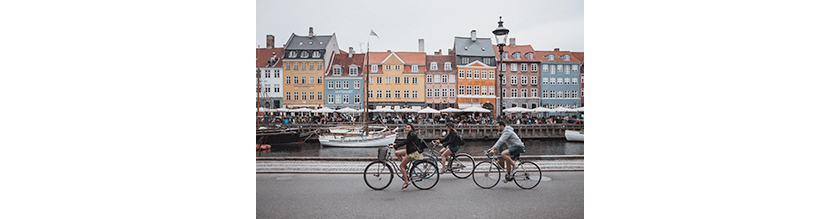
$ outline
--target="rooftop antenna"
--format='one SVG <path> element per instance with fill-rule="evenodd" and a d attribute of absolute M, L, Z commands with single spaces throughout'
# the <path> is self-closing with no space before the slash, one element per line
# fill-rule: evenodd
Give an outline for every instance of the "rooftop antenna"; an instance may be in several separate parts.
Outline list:
<path fill-rule="evenodd" d="M 359 49 L 363 48 L 363 46 L 361 46 L 365 43 L 363 42 L 356 42 L 359 43 Z"/>

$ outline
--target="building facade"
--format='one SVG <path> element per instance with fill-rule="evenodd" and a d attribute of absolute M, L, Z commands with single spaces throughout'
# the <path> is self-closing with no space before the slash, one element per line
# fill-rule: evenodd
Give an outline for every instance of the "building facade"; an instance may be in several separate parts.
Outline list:
<path fill-rule="evenodd" d="M 503 97 L 505 107 L 519 107 L 531 109 L 538 107 L 540 104 L 540 85 L 539 81 L 540 75 L 540 60 L 535 56 L 535 52 L 530 45 L 515 45 L 515 39 L 511 38 L 509 46 L 504 47 L 504 53 L 501 57 L 503 61 L 499 71 L 504 75 L 500 78 L 502 86 L 501 93 Z"/>
<path fill-rule="evenodd" d="M 581 62 L 568 51 L 559 51 L 559 48 L 552 51 L 538 51 L 537 54 L 541 60 L 541 93 L 542 97 L 541 106 L 548 108 L 564 107 L 567 108 L 576 108 L 581 106 L 580 87 L 579 80 L 581 76 L 579 69 Z"/>
<path fill-rule="evenodd" d="M 469 37 L 455 37 L 453 50 L 457 67 L 458 76 L 457 81 L 458 92 L 457 96 L 458 108 L 481 107 L 490 110 L 495 113 L 494 116 L 498 114 L 496 91 L 496 47 L 492 45 L 490 38 L 477 38 L 474 29 Z"/>
<path fill-rule="evenodd" d="M 425 77 L 426 99 L 426 105 L 429 107 L 440 110 L 448 107 L 457 108 L 456 101 L 457 83 L 455 67 L 455 55 L 426 55 L 427 68 Z"/>
<path fill-rule="evenodd" d="M 257 76 L 258 78 L 258 95 L 260 107 L 269 108 L 281 108 L 283 101 L 283 62 L 279 61 L 282 59 L 284 48 L 274 48 L 273 42 L 275 38 L 271 35 L 267 35 L 267 48 L 256 48 L 256 67 L 259 72 Z"/>
<path fill-rule="evenodd" d="M 364 65 L 365 57 L 364 53 L 358 54 L 354 54 L 353 48 L 350 47 L 349 53 L 336 54 L 332 60 L 332 62 L 326 74 L 326 85 L 325 89 L 326 101 L 325 106 L 334 109 L 346 108 L 361 109 L 364 87 L 365 86 L 361 72 Z"/>
<path fill-rule="evenodd" d="M 584 57 L 584 52 L 571 52 L 571 55 L 581 62 L 580 67 L 580 105 L 578 106 L 583 107 L 584 105 L 584 62 L 585 64 Z"/>
<path fill-rule="evenodd" d="M 398 106 L 402 107 L 421 106 L 426 106 L 425 94 L 425 60 L 426 54 L 422 52 L 369 52 L 370 63 L 368 67 L 370 71 L 368 78 L 368 105 L 372 109 L 378 106 Z"/>
<path fill-rule="evenodd" d="M 328 68 L 326 67 L 332 60 L 333 55 L 340 54 L 335 35 L 315 35 L 311 26 L 308 35 L 298 36 L 293 33 L 289 38 L 284 48 L 283 64 L 284 76 L 283 90 L 285 98 L 283 102 L 287 108 L 297 108 L 301 107 L 318 108 L 325 106 L 325 98 L 324 94 L 325 88 L 324 78 Z"/>

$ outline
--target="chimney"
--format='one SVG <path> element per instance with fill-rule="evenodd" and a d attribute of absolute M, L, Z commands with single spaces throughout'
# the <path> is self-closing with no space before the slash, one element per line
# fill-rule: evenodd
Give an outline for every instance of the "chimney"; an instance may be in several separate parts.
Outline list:
<path fill-rule="evenodd" d="M 510 38 L 510 46 L 516 46 L 515 42 L 515 38 Z"/>
<path fill-rule="evenodd" d="M 476 30 L 472 30 L 471 33 L 471 39 L 474 43 L 476 40 Z"/>
<path fill-rule="evenodd" d="M 354 53 L 353 47 L 349 47 L 349 50 L 348 57 L 351 58 L 353 57 L 353 53 Z"/>
<path fill-rule="evenodd" d="M 311 38 L 315 35 L 314 34 L 313 27 L 309 27 L 309 33 L 308 37 Z"/>
<path fill-rule="evenodd" d="M 554 48 L 554 51 L 560 51 L 560 48 Z"/>
<path fill-rule="evenodd" d="M 418 41 L 419 45 L 419 49 L 418 52 L 425 52 L 424 49 L 424 39 L 419 39 Z"/>
<path fill-rule="evenodd" d="M 273 49 L 274 47 L 274 41 L 275 43 L 274 36 L 272 35 L 267 35 L 266 38 L 267 49 Z"/>
<path fill-rule="evenodd" d="M 434 54 L 435 55 L 441 55 L 441 51 L 439 48 L 439 51 L 435 51 Z"/>
<path fill-rule="evenodd" d="M 391 51 L 392 50 L 388 50 L 386 51 L 390 53 Z"/>
<path fill-rule="evenodd" d="M 448 51 L 447 55 L 452 55 L 453 54 L 452 49 L 448 49 Z"/>

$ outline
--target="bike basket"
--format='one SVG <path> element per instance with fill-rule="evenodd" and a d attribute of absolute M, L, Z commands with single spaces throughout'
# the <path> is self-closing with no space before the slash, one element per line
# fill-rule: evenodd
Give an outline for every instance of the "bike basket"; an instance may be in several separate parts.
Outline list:
<path fill-rule="evenodd" d="M 379 147 L 378 150 L 378 154 L 377 156 L 378 160 L 383 161 L 385 161 L 387 156 L 388 156 L 388 148 L 386 147 Z"/>

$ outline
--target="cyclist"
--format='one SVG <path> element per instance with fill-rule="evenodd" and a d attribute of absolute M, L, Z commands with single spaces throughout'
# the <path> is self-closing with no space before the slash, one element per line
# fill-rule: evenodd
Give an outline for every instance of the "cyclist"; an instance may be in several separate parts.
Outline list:
<path fill-rule="evenodd" d="M 446 167 L 446 158 L 450 155 L 456 153 L 464 142 L 456 131 L 453 123 L 446 123 L 447 132 L 447 136 L 443 139 L 444 143 L 441 143 L 441 140 L 437 140 L 438 146 L 444 146 L 444 148 L 440 150 L 441 156 L 441 162 L 443 171 L 440 173 L 444 173 L 447 171 L 445 167 Z"/>
<path fill-rule="evenodd" d="M 399 150 L 394 153 L 400 161 L 401 160 L 400 166 L 400 170 L 403 176 L 404 184 L 401 189 L 405 189 L 409 184 L 406 172 L 407 164 L 413 160 L 422 159 L 419 149 L 420 145 L 419 139 L 414 128 L 412 124 L 407 124 L 406 127 L 407 135 L 405 140 L 401 142 L 389 144 L 389 148 L 398 148 L 403 145 L 406 145 L 406 149 Z"/>
<path fill-rule="evenodd" d="M 503 143 L 507 144 L 509 148 L 501 153 L 503 159 L 499 159 L 499 163 L 502 167 L 506 167 L 507 170 L 504 182 L 505 184 L 513 179 L 510 174 L 514 163 L 511 156 L 515 156 L 519 154 L 524 151 L 524 144 L 518 136 L 514 131 L 512 127 L 506 125 L 502 120 L 498 122 L 497 130 L 501 132 L 501 136 L 492 148 L 487 150 L 490 154 L 494 153 L 497 148 Z"/>

